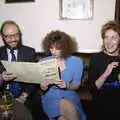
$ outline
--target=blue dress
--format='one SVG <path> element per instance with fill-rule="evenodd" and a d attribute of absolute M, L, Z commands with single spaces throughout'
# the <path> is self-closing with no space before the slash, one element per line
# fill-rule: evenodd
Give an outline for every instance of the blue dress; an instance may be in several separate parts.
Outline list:
<path fill-rule="evenodd" d="M 73 90 L 69 89 L 70 90 L 66 89 L 62 89 L 54 85 L 52 86 L 51 86 L 49 90 L 43 95 L 42 96 L 42 102 L 44 111 L 45 111 L 50 119 L 54 118 L 60 115 L 60 100 L 64 98 L 65 99 L 66 99 L 72 103 L 80 113 L 80 118 L 81 116 L 80 120 L 85 120 L 86 118 L 85 114 L 84 114 L 80 100 L 80 96 Z M 77 57 L 73 56 L 68 57 L 65 61 L 65 66 L 66 66 L 65 70 L 64 70 L 60 73 L 61 75 L 61 79 L 65 81 L 65 82 L 69 82 L 74 83 L 79 85 L 80 83 L 83 71 L 83 63 L 81 59 Z"/>

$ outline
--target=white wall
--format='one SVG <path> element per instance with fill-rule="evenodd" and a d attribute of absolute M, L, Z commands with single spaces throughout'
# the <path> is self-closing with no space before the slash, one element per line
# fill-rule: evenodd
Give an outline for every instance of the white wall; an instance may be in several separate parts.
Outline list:
<path fill-rule="evenodd" d="M 115 5 L 115 1 L 117 0 L 94 0 L 94 15 L 92 20 L 60 20 L 59 17 L 59 0 L 35 0 L 35 2 L 29 3 L 10 4 L 6 4 L 5 5 L 4 0 L 0 0 L 0 25 L 5 20 L 11 19 L 17 22 L 20 26 L 23 33 L 23 43 L 30 46 L 34 47 L 37 51 L 41 51 L 41 42 L 43 38 L 49 31 L 58 29 L 66 32 L 75 37 L 78 43 L 78 51 L 81 52 L 95 52 L 100 50 L 102 41 L 100 35 L 100 31 L 102 23 L 103 24 L 109 20 L 113 20 L 114 19 Z M 2 45 L 1 41 L 0 44 Z"/>

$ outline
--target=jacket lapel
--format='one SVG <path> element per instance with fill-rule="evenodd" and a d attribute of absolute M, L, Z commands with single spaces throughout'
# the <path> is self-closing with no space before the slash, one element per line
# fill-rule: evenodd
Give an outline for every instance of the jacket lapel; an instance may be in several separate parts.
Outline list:
<path fill-rule="evenodd" d="M 8 60 L 8 56 L 6 47 L 3 48 L 3 51 L 1 51 L 0 55 L 1 53 L 1 60 Z"/>
<path fill-rule="evenodd" d="M 18 56 L 17 61 L 24 61 L 24 55 L 22 45 L 18 50 L 17 58 Z"/>

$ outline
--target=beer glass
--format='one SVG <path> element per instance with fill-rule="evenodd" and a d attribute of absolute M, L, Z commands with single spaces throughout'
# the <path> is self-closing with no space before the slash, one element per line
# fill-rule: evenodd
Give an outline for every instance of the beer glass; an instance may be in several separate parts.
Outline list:
<path fill-rule="evenodd" d="M 14 104 L 13 97 L 12 93 L 11 93 L 8 91 L 2 91 L 4 92 L 0 92 L 0 120 L 13 120 L 13 106 Z"/>

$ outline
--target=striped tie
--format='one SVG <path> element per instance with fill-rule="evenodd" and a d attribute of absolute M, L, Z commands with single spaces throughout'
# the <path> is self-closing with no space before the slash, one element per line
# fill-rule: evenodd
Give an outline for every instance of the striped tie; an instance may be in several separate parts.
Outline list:
<path fill-rule="evenodd" d="M 11 93 L 12 93 L 15 98 L 19 96 L 20 95 L 21 87 L 20 89 L 20 84 L 18 82 L 12 81 L 11 82 L 9 85 L 9 89 Z M 14 51 L 15 50 L 12 50 L 10 51 L 11 55 L 11 61 L 16 61 L 16 57 Z"/>

